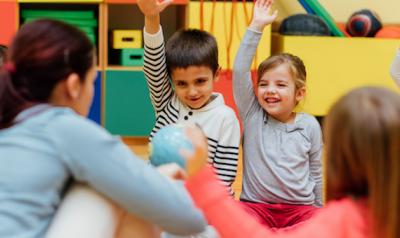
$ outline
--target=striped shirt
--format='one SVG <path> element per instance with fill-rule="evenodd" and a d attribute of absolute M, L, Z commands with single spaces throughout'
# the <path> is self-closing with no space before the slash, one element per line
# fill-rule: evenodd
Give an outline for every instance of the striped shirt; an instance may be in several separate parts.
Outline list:
<path fill-rule="evenodd" d="M 237 174 L 238 148 L 240 141 L 240 129 L 239 122 L 234 112 L 230 107 L 226 106 L 222 95 L 218 93 L 212 93 L 210 103 L 199 109 L 192 109 L 181 102 L 175 93 L 172 87 L 170 77 L 167 71 L 164 42 L 162 30 L 160 26 L 160 31 L 155 34 L 148 34 L 144 29 L 144 47 L 145 51 L 144 56 L 144 71 L 149 89 L 151 101 L 153 105 L 156 115 L 156 123 L 150 135 L 150 140 L 159 129 L 169 124 L 190 122 L 197 123 L 201 127 L 208 139 L 208 162 L 214 167 L 219 178 L 225 185 L 231 186 Z"/>

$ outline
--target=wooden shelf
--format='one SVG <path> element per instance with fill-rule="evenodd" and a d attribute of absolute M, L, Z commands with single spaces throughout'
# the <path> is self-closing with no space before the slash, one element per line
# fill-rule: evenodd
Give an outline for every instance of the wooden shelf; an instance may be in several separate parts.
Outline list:
<path fill-rule="evenodd" d="M 102 0 L 18 0 L 19 3 L 57 3 L 61 4 L 76 3 L 83 3 L 81 4 L 90 3 L 100 3 L 104 1 Z"/>
<path fill-rule="evenodd" d="M 108 66 L 104 69 L 106 70 L 121 71 L 142 71 L 143 69 L 143 67 L 139 66 L 119 66 L 115 65 L 117 66 Z"/>

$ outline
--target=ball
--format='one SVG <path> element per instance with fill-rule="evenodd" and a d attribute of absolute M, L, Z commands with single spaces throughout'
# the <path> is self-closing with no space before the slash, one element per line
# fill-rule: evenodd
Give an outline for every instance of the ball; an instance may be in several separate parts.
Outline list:
<path fill-rule="evenodd" d="M 182 125 L 173 124 L 175 125 L 169 125 L 162 128 L 156 133 L 152 139 L 150 146 L 150 163 L 155 166 L 157 166 L 169 163 L 177 163 L 180 167 L 185 168 L 186 164 L 184 157 L 180 153 L 180 149 L 185 149 L 190 152 L 194 152 L 194 147 L 190 140 L 187 137 L 185 133 L 185 127 Z"/>
<path fill-rule="evenodd" d="M 359 37 L 372 37 L 382 28 L 382 24 L 380 19 L 378 15 L 374 12 L 368 9 L 364 9 L 353 13 L 348 20 L 346 25 L 346 29 L 348 33 L 352 36 Z"/>
<path fill-rule="evenodd" d="M 323 19 L 318 16 L 309 14 L 296 14 L 288 17 L 284 19 L 279 28 L 279 33 L 283 35 L 301 35 L 308 36 L 306 35 L 317 36 L 330 36 L 331 34 L 328 26 Z"/>

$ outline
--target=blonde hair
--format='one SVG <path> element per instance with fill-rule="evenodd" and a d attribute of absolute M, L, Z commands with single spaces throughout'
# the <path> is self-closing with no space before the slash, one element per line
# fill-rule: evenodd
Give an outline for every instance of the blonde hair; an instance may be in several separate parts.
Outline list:
<path fill-rule="evenodd" d="M 337 199 L 349 196 L 357 198 L 367 198 L 372 217 L 373 237 L 400 238 L 399 205 L 400 191 L 400 95 L 387 89 L 371 87 L 365 87 L 353 91 L 340 99 L 331 109 L 324 123 L 324 134 L 326 144 L 328 199 Z"/>
<path fill-rule="evenodd" d="M 282 53 L 280 54 L 272 55 L 261 63 L 258 68 L 257 84 L 259 82 L 264 73 L 279 66 L 283 64 L 287 64 L 291 75 L 295 83 L 296 90 L 301 89 L 299 88 L 305 87 L 306 83 L 306 69 L 304 64 L 302 60 L 298 57 L 294 55 L 287 53 Z"/>

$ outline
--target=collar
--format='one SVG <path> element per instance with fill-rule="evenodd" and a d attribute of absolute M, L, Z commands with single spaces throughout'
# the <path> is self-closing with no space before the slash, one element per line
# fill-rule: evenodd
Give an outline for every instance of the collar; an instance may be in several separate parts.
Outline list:
<path fill-rule="evenodd" d="M 294 123 L 284 123 L 277 120 L 271 116 L 266 113 L 264 115 L 264 120 L 265 124 L 268 124 L 278 129 L 289 133 L 297 130 L 303 130 L 305 129 L 301 122 L 300 124 L 299 122 L 303 119 L 304 115 L 303 113 L 296 113 Z"/>
<path fill-rule="evenodd" d="M 15 117 L 14 122 L 13 124 L 17 124 L 22 122 L 38 114 L 39 114 L 48 109 L 51 107 L 49 104 L 44 103 L 42 104 L 38 104 L 30 107 L 26 109 L 21 112 Z"/>

